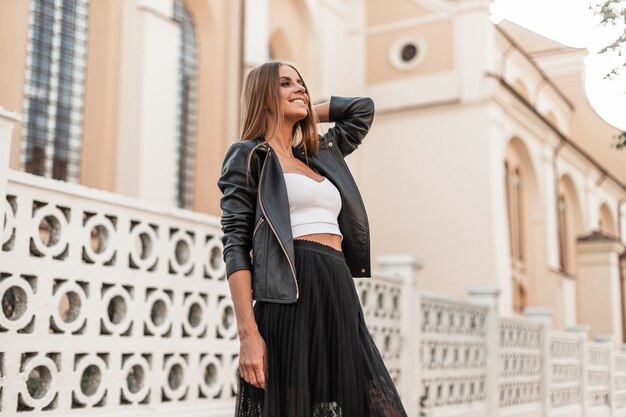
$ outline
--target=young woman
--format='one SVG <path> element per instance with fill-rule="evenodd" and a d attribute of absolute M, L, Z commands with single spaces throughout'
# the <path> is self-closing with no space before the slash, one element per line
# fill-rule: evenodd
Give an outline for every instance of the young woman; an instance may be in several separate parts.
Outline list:
<path fill-rule="evenodd" d="M 360 194 L 343 158 L 357 148 L 368 131 L 374 116 L 373 102 L 368 98 L 331 97 L 330 101 L 313 107 L 308 89 L 297 69 L 289 63 L 270 62 L 254 68 L 247 77 L 242 94 L 242 138 L 227 150 L 218 185 L 223 194 L 221 201 L 224 259 L 235 311 L 240 341 L 239 386 L 236 408 L 236 417 L 324 417 L 407 416 L 394 385 L 366 326 L 352 277 L 371 277 L 368 221 Z M 317 134 L 317 121 L 336 123 L 323 137 Z"/>

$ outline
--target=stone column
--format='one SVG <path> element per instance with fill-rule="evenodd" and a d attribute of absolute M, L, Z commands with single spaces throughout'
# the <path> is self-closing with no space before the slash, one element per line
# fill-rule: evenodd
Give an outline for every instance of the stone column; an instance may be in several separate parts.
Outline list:
<path fill-rule="evenodd" d="M 2 231 L 4 222 L 5 208 L 5 204 L 7 188 L 11 142 L 12 134 L 14 125 L 21 119 L 17 113 L 10 112 L 1 107 L 0 108 L 0 240 L 2 237 Z"/>
<path fill-rule="evenodd" d="M 524 311 L 525 316 L 532 320 L 540 322 L 542 325 L 542 416 L 548 417 L 550 412 L 550 389 L 552 381 L 551 378 L 552 376 L 550 358 L 550 331 L 552 320 L 552 310 L 548 308 L 532 307 L 534 308 L 526 308 Z"/>
<path fill-rule="evenodd" d="M 605 235 L 598 231 L 595 231 L 589 235 L 578 239 L 577 246 L 578 271 L 576 276 L 577 282 L 577 294 L 581 294 L 577 301 L 578 321 L 590 325 L 591 332 L 590 336 L 606 334 L 614 335 L 617 340 L 623 340 L 622 321 L 622 298 L 620 294 L 619 256 L 624 250 L 624 246 L 612 237 Z"/>
<path fill-rule="evenodd" d="M 244 71 L 246 75 L 254 67 L 269 60 L 269 46 L 270 35 L 269 31 L 270 19 L 269 15 L 270 11 L 269 0 L 244 0 L 244 35 L 243 33 L 244 49 L 243 57 L 244 65 Z"/>
<path fill-rule="evenodd" d="M 409 416 L 417 416 L 419 403 L 422 392 L 420 376 L 421 372 L 419 351 L 420 345 L 421 321 L 419 283 L 419 272 L 422 268 L 423 264 L 417 257 L 409 255 L 390 255 L 377 257 L 377 263 L 383 272 L 395 275 L 403 280 L 403 289 L 401 302 L 402 356 L 402 371 L 399 392 L 406 410 Z"/>
<path fill-rule="evenodd" d="M 486 320 L 487 337 L 486 346 L 487 363 L 486 388 L 486 405 L 487 415 L 491 417 L 498 417 L 500 413 L 499 404 L 499 331 L 498 302 L 500 290 L 496 288 L 471 288 L 468 290 L 470 301 L 475 303 L 487 306 L 488 310 Z"/>
<path fill-rule="evenodd" d="M 615 348 L 614 338 L 613 335 L 598 335 L 594 338 L 596 342 L 601 343 L 607 346 L 608 352 L 607 364 L 609 379 L 608 385 L 609 407 L 611 416 L 615 416 L 617 408 L 616 409 L 615 392 L 615 362 L 614 358 Z"/>
<path fill-rule="evenodd" d="M 119 88 L 119 132 L 117 144 L 116 165 L 117 174 L 115 192 L 168 206 L 175 205 L 177 130 L 177 120 L 179 97 L 180 26 L 173 20 L 173 0 L 139 0 L 123 2 L 122 45 L 120 55 L 121 62 Z"/>
<path fill-rule="evenodd" d="M 581 350 L 580 365 L 580 395 L 581 417 L 587 416 L 588 412 L 588 403 L 589 403 L 587 394 L 588 384 L 588 361 L 587 344 L 589 329 L 589 325 L 580 324 L 580 325 L 569 326 L 564 329 L 568 332 L 576 334 L 580 337 L 579 341 Z"/>

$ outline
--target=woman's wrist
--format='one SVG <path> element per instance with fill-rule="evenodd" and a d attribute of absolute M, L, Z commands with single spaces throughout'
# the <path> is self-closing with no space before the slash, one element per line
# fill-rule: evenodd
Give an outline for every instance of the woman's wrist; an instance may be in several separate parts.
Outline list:
<path fill-rule="evenodd" d="M 326 101 L 315 105 L 313 109 L 317 117 L 317 119 L 320 123 L 324 123 L 329 122 L 329 115 L 330 101 Z"/>
<path fill-rule="evenodd" d="M 237 321 L 237 326 L 238 330 L 239 338 L 242 339 L 252 334 L 258 333 L 258 327 L 252 311 L 251 311 L 247 317 L 243 319 Z"/>

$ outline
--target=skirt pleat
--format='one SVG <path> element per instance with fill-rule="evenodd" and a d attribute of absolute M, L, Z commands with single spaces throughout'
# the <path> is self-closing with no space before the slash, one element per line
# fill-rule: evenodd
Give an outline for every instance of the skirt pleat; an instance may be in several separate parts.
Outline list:
<path fill-rule="evenodd" d="M 343 253 L 329 246 L 311 241 L 295 239 L 294 244 L 297 277 L 300 293 L 299 300 L 291 305 L 257 301 L 254 306 L 254 313 L 259 331 L 265 342 L 267 350 L 266 391 L 255 387 L 239 377 L 235 417 L 407 417 L 394 384 L 366 325 L 354 283 Z"/>

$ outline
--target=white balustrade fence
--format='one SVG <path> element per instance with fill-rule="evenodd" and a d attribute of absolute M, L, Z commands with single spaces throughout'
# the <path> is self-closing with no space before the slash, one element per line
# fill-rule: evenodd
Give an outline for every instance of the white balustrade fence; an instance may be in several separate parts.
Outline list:
<path fill-rule="evenodd" d="M 160 209 L 130 198 L 8 170 L 8 145 L 15 116 L 0 109 L 0 204 L 0 289 L 0 416 L 231 416 L 237 387 L 238 343 L 235 319 L 225 275 L 218 218 L 185 211 Z M 419 291 L 419 261 L 408 255 L 381 256 L 373 278 L 354 280 L 368 326 L 400 392 L 409 416 L 626 416 L 626 355 L 609 339 L 590 342 L 582 325 L 564 332 L 551 330 L 548 317 L 534 312 L 527 317 L 503 318 L 497 316 L 498 290 L 472 289 L 469 302 Z"/>
<path fill-rule="evenodd" d="M 31 414 L 88 415 L 101 408 L 145 406 L 145 410 L 163 409 L 182 410 L 189 406 L 188 415 L 201 403 L 225 410 L 231 407 L 235 390 L 238 356 L 235 320 L 221 258 L 221 243 L 216 219 L 182 211 L 160 212 L 127 199 L 21 173 L 10 172 L 6 198 L 6 219 L 1 238 L 0 291 L 2 310 L 0 317 L 0 368 L 2 372 L 0 415 Z M 197 415 L 206 415 L 206 407 L 197 409 Z"/>

